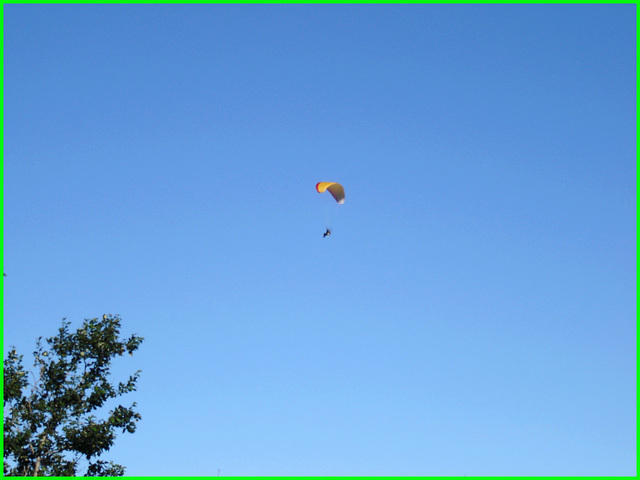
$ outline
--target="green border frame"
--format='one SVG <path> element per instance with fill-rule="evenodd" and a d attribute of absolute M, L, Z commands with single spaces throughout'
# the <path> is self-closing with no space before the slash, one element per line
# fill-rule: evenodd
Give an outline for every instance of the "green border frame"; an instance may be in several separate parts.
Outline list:
<path fill-rule="evenodd" d="M 438 1 L 403 0 L 399 1 L 371 0 L 326 0 L 322 1 L 306 0 L 297 1 L 292 0 L 216 1 L 197 0 L 193 1 L 146 0 L 128 1 L 87 1 L 79 0 L 45 1 L 2 1 L 3 6 L 7 4 L 115 4 L 123 3 L 128 4 L 210 4 L 214 3 L 235 4 L 392 4 L 396 3 L 409 4 L 610 4 L 636 4 L 636 119 L 638 118 L 638 109 L 640 102 L 637 95 L 638 75 L 640 71 L 638 67 L 640 40 L 638 33 L 638 25 L 640 25 L 640 10 L 638 6 L 639 1 L 633 0 L 606 1 L 582 0 L 573 0 L 557 1 L 553 0 L 523 1 L 510 1 L 506 0 L 490 1 L 473 0 L 469 1 L 442 0 Z M 321 478 L 347 478 L 359 480 L 372 479 L 388 479 L 427 478 L 449 480 L 463 480 L 467 478 L 517 478 L 538 479 L 561 478 L 566 479 L 589 478 L 611 479 L 630 478 L 638 478 L 637 468 L 638 464 L 636 454 L 636 476 L 605 476 L 583 477 L 579 476 L 557 477 L 525 476 L 494 477 L 428 476 L 405 477 L 401 476 L 347 476 L 327 477 L 319 476 L 255 477 L 245 476 L 233 477 L 234 479 L 243 480 L 262 478 L 279 478 L 293 480 L 298 479 Z M 640 336 L 638 332 L 637 293 L 636 296 L 636 450 L 637 446 L 639 420 L 637 415 L 638 393 L 638 368 L 640 364 L 637 353 L 638 340 Z M 637 187 L 640 176 L 638 169 L 638 163 L 636 159 L 636 243 L 640 230 L 638 226 L 638 208 L 640 204 Z M 138 479 L 159 478 L 179 478 L 190 479 L 217 478 L 213 476 L 209 477 L 187 476 L 182 477 L 132 476 L 124 476 L 128 478 Z M 0 200 L 2 207 L 0 214 L 0 231 L 2 235 L 2 248 L 4 245 L 4 194 Z M 0 178 L 4 193 L 4 155 L 2 155 Z M 638 249 L 636 244 L 636 292 L 639 292 L 637 281 L 637 273 L 640 262 L 637 255 Z M 0 12 L 0 25 L 4 33 L 4 7 Z M 2 35 L 0 57 L 3 61 L 4 47 L 4 35 Z M 636 152 L 638 152 L 637 140 L 640 129 L 636 120 Z M 4 277 L 0 290 L 2 294 L 2 305 L 4 305 Z M 0 345 L 4 351 L 4 329 L 0 338 Z M 0 67 L 0 73 L 4 79 L 4 61 Z M 4 113 L 4 90 L 0 103 Z M 0 319 L 0 326 L 3 327 L 4 307 Z M 2 145 L 4 145 L 4 129 L 2 135 Z M 73 478 L 71 477 L 48 477 L 52 478 Z M 2 249 L 2 259 L 4 259 L 4 248 Z M 4 273 L 4 262 L 2 262 Z"/>

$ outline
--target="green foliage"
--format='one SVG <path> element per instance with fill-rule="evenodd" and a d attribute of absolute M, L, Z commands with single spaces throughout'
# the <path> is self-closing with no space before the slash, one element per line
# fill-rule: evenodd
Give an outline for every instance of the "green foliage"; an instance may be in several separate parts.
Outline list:
<path fill-rule="evenodd" d="M 119 339 L 120 316 L 105 316 L 101 319 L 86 320 L 76 332 L 69 331 L 70 322 L 64 320 L 57 336 L 45 340 L 46 348 L 40 336 L 34 356 L 35 371 L 27 372 L 22 363 L 23 356 L 12 349 L 4 361 L 4 476 L 79 476 L 80 460 L 85 458 L 89 463 L 84 474 L 88 476 L 123 476 L 125 467 L 97 459 L 100 455 L 110 449 L 118 431 L 133 433 L 141 416 L 134 410 L 135 402 L 129 408 L 119 405 L 110 411 L 106 419 L 100 420 L 95 414 L 108 400 L 135 390 L 140 371 L 135 372 L 126 382 L 110 383 L 109 378 L 111 361 L 116 357 L 136 351 L 144 339 L 134 335 L 127 339 Z"/>

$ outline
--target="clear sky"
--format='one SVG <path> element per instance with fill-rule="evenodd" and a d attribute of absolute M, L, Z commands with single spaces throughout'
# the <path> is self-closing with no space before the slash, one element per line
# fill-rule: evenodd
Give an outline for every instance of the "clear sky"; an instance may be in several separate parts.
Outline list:
<path fill-rule="evenodd" d="M 128 475 L 305 475 L 636 475 L 636 280 L 635 276 L 636 80 L 636 6 L 396 5 L 4 5 L 4 321 L 4 342 L 28 354 L 37 336 L 54 336 L 64 316 L 76 325 L 107 312 L 123 316 L 123 336 L 137 333 L 146 339 L 138 353 L 117 363 L 119 378 L 141 368 L 140 389 L 122 400 L 136 401 L 143 418 L 135 435 L 121 435 L 106 458 L 126 465 Z M 338 181 L 346 188 L 344 206 L 315 191 L 317 181 Z M 326 226 L 334 227 L 332 237 L 322 238 Z"/>

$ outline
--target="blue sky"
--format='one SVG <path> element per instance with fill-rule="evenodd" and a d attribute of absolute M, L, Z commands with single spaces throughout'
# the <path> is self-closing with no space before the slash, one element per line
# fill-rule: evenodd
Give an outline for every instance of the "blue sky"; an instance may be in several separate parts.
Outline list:
<path fill-rule="evenodd" d="M 65 5 L 4 5 L 4 344 L 31 353 L 36 337 L 54 335 L 64 316 L 74 323 L 106 313 L 122 315 L 124 336 L 135 332 L 146 339 L 138 353 L 114 365 L 119 376 L 141 368 L 140 389 L 124 401 L 136 401 L 143 418 L 135 435 L 121 436 L 106 458 L 126 465 L 128 475 L 338 475 L 636 475 L 635 159 L 636 155 L 635 5 L 410 5 Z M 339 181 L 347 190 L 344 206 L 314 190 L 317 181 Z M 334 229 L 331 238 L 321 238 L 326 225 Z"/>

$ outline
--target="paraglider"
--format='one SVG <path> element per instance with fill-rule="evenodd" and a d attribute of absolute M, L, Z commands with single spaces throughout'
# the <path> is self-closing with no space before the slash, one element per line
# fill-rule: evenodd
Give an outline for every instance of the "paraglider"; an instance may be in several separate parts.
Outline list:
<path fill-rule="evenodd" d="M 345 194 L 343 186 L 341 184 L 334 182 L 320 182 L 316 184 L 316 188 L 317 192 L 322 193 L 328 191 L 333 197 L 338 204 L 343 204 L 345 200 Z M 331 230 L 328 226 L 322 237 L 325 238 L 331 235 Z"/>
<path fill-rule="evenodd" d="M 345 194 L 343 186 L 341 184 L 334 182 L 320 182 L 316 184 L 316 189 L 319 193 L 323 193 L 328 190 L 334 198 L 338 204 L 343 204 L 345 199 Z"/>

